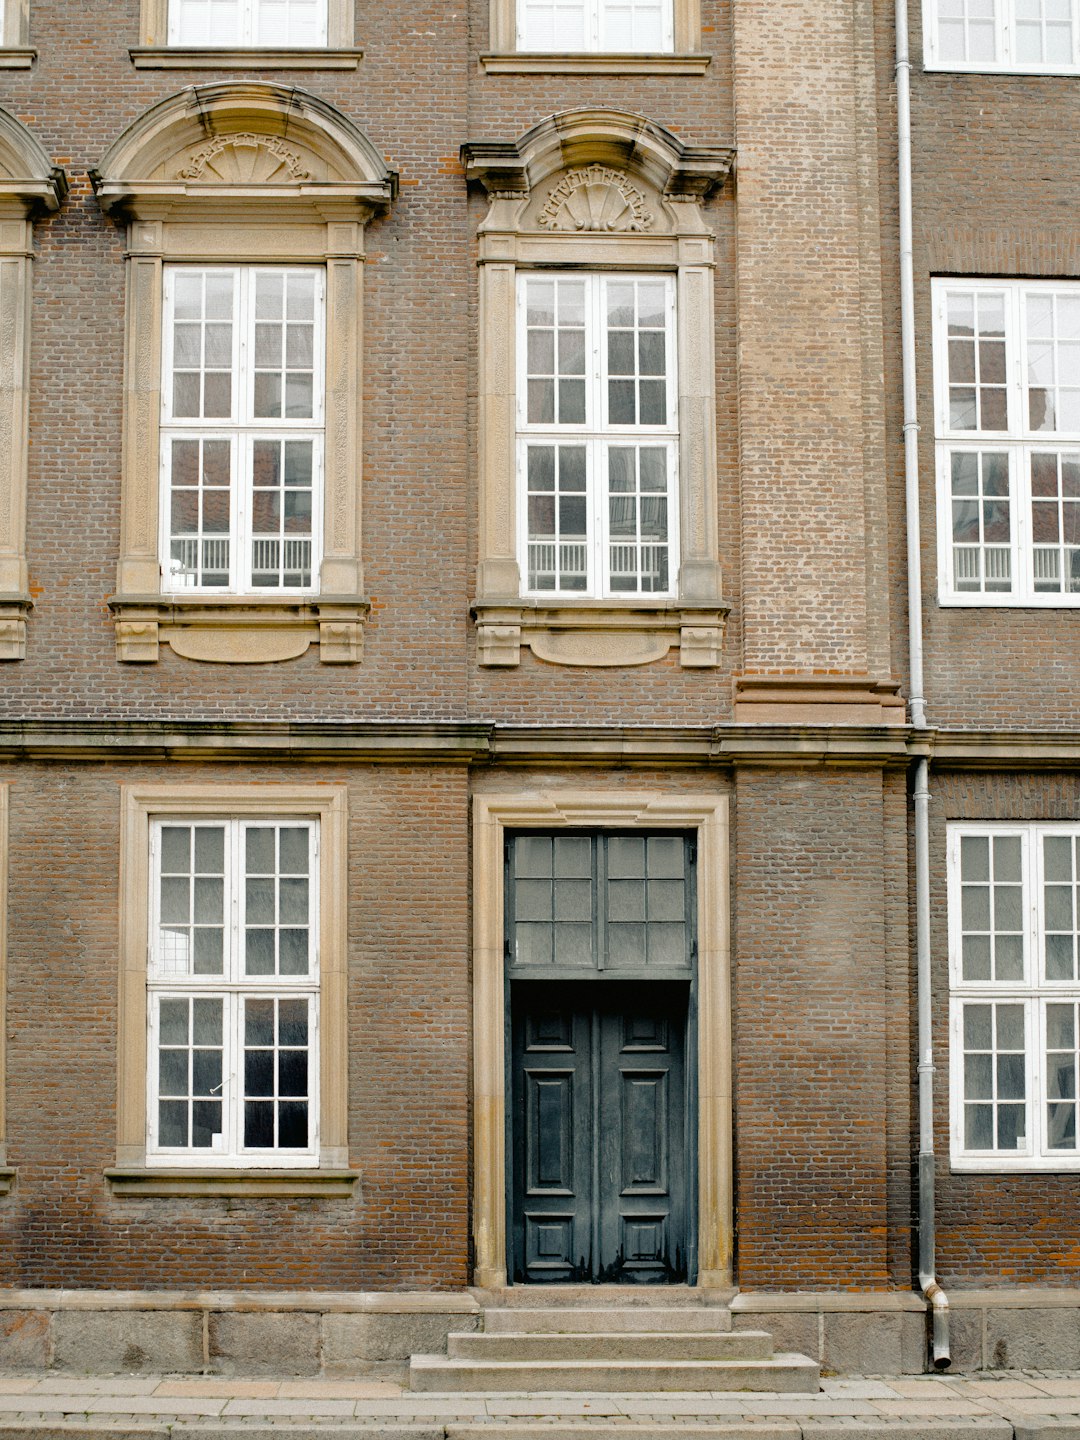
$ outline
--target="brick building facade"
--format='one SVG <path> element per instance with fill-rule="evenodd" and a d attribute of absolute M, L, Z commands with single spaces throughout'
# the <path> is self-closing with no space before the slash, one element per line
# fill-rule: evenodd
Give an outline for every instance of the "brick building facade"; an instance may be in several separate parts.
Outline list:
<path fill-rule="evenodd" d="M 1080 738 L 1072 711 L 1080 415 L 1080 270 L 1065 115 L 1080 23 L 1040 12 L 1038 36 L 998 0 L 990 24 L 910 0 L 920 568 L 907 560 L 894 9 L 882 0 L 662 0 L 630 6 L 467 0 L 462 6 L 166 0 L 5 0 L 0 58 L 0 867 L 5 867 L 0 1359 L 30 1365 L 79 1357 L 89 1315 L 108 1364 L 137 1332 L 149 1363 L 176 1368 L 247 1354 L 278 1334 L 312 1363 L 395 1360 L 507 1283 L 643 1280 L 734 1293 L 733 1315 L 841 1369 L 924 1368 L 927 1305 L 918 1280 L 917 935 L 912 776 L 928 760 L 938 1279 L 950 1301 L 953 1364 L 1077 1364 Z M 925 717 L 910 714 L 909 585 L 924 604 Z"/>

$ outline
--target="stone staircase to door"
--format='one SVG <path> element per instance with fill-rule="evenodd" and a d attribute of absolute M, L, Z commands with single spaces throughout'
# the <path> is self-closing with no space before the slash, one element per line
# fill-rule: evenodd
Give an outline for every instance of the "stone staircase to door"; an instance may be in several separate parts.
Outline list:
<path fill-rule="evenodd" d="M 532 1286 L 527 1299 L 485 1308 L 482 1330 L 449 1334 L 447 1355 L 413 1355 L 408 1376 L 414 1392 L 540 1392 L 780 1391 L 790 1393 L 816 1393 L 819 1388 L 819 1364 L 801 1355 L 774 1353 L 771 1336 L 761 1331 L 733 1331 L 728 1307 L 693 1302 L 695 1291 L 683 1291 L 686 1303 L 650 1303 L 640 1290 L 599 1303 L 597 1287 L 569 1287 L 586 1293 L 572 1298 L 561 1287 L 539 1301 Z"/>

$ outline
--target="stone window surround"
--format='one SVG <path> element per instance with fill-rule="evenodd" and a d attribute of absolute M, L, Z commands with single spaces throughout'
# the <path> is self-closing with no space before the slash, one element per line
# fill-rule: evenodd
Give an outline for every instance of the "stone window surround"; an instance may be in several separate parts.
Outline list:
<path fill-rule="evenodd" d="M 121 787 L 120 948 L 118 1039 L 117 1164 L 104 1172 L 112 1193 L 144 1196 L 200 1194 L 321 1195 L 351 1194 L 359 1175 L 348 1168 L 347 911 L 347 792 L 344 786 L 263 785 L 242 787 L 128 784 Z M 171 817 L 202 818 L 310 818 L 319 820 L 320 938 L 319 1074 L 321 1144 L 318 1168 L 245 1171 L 204 1166 L 146 1166 L 147 973 L 151 818 Z"/>
<path fill-rule="evenodd" d="M 31 288 L 33 253 L 33 217 L 58 211 L 67 194 L 65 171 L 54 165 L 31 132 L 6 111 L 0 110 L 0 357 L 0 660 L 25 659 L 27 618 L 32 609 L 26 549 L 26 514 L 28 471 Z"/>
<path fill-rule="evenodd" d="M 355 0 L 328 0 L 327 28 L 328 42 L 325 47 L 298 48 L 169 46 L 167 42 L 169 0 L 141 0 L 140 43 L 128 51 L 136 69 L 223 69 L 356 70 L 363 56 L 363 51 L 354 47 L 355 23 Z"/>
<path fill-rule="evenodd" d="M 10 782 L 1 782 L 0 787 L 0 1195 L 8 1194 L 14 1182 L 16 1171 L 6 1164 L 6 1050 L 7 942 L 7 916 Z"/>
<path fill-rule="evenodd" d="M 475 796 L 473 809 L 474 907 L 473 981 L 474 1089 L 474 1284 L 481 1288 L 501 1288 L 507 1285 L 507 1229 L 504 879 L 505 829 L 601 828 L 697 831 L 698 956 L 697 967 L 698 1188 L 698 1287 L 726 1288 L 732 1285 L 732 1090 L 728 868 L 728 797 L 717 793 L 683 795 L 658 791 L 600 791 L 555 789 Z"/>
<path fill-rule="evenodd" d="M 364 238 L 367 221 L 387 212 L 397 181 L 366 138 L 340 112 L 305 91 L 266 84 L 221 82 L 180 92 L 146 111 L 111 147 L 94 178 L 100 204 L 127 224 L 127 284 L 121 540 L 116 594 L 110 598 L 119 662 L 155 662 L 162 640 L 186 659 L 250 664 L 296 658 L 316 640 L 323 663 L 358 663 L 363 657 L 363 625 L 370 607 L 362 591 L 360 465 L 363 396 L 362 317 Z M 320 263 L 326 266 L 326 406 L 323 557 L 317 594 L 300 597 L 163 595 L 159 548 L 159 457 L 163 267 L 175 263 Z M 256 184 L 225 184 L 196 178 L 150 178 L 169 166 L 190 169 L 199 161 L 198 142 L 221 149 L 233 133 L 301 171 L 296 155 L 285 154 L 284 135 L 319 158 L 328 155 L 349 178 L 318 182 L 307 174 Z"/>
<path fill-rule="evenodd" d="M 517 0 L 489 0 L 489 52 L 481 55 L 480 64 L 487 73 L 686 74 L 703 74 L 710 62 L 711 56 L 699 53 L 701 41 L 700 0 L 673 0 L 674 48 L 671 54 L 654 54 L 601 52 L 547 53 L 517 51 Z"/>
<path fill-rule="evenodd" d="M 0 27 L 0 69 L 29 69 L 38 55 L 36 49 L 31 47 L 29 37 L 30 11 L 30 0 L 2 0 L 2 23 Z"/>
<path fill-rule="evenodd" d="M 733 160 L 733 150 L 686 146 L 668 131 L 640 116 L 590 108 L 549 117 L 516 142 L 465 144 L 466 178 L 482 183 L 491 204 L 479 231 L 479 550 L 474 615 L 478 631 L 478 664 L 492 667 L 517 666 L 524 643 L 542 660 L 569 665 L 633 665 L 659 660 L 677 643 L 684 668 L 718 666 L 726 614 L 719 563 L 715 449 L 714 235 L 701 212 L 701 202 L 720 188 Z M 614 601 L 524 598 L 516 545 L 517 428 L 515 355 L 517 272 L 524 268 L 568 267 L 676 274 L 679 408 L 679 526 L 681 557 L 677 599 L 657 602 L 642 594 Z M 668 232 L 555 232 L 526 224 L 533 197 L 560 173 L 592 164 L 615 168 L 665 214 Z"/>

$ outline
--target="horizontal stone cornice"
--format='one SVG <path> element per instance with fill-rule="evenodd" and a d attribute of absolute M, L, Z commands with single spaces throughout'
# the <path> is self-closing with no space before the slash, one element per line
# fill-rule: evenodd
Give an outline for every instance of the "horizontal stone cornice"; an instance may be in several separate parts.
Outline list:
<path fill-rule="evenodd" d="M 1012 770 L 1080 768 L 1080 731 L 1035 731 L 955 729 L 917 730 L 898 725 L 725 724 L 704 726 L 502 724 L 482 721 L 395 722 L 391 721 L 66 720 L 40 719 L 0 721 L 0 760 L 103 760 L 116 757 L 147 760 L 333 760 L 363 763 L 411 763 L 532 766 L 545 764 L 588 765 L 686 766 L 712 769 L 754 766 L 901 765 L 925 756 L 937 767 Z"/>

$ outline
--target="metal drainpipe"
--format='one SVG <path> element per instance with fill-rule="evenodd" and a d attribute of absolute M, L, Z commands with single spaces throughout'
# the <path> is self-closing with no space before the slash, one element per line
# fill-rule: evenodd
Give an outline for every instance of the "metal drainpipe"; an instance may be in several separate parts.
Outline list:
<path fill-rule="evenodd" d="M 910 67 L 907 0 L 895 0 L 901 315 L 906 500 L 910 694 L 910 721 L 916 730 L 927 727 L 924 692 L 918 449 L 912 214 L 912 157 L 910 99 Z M 933 1121 L 933 1015 L 930 953 L 929 814 L 928 762 L 924 756 L 917 763 L 914 786 L 918 1020 L 919 1163 L 918 1180 L 919 1285 L 932 1313 L 932 1361 L 937 1370 L 951 1366 L 948 1300 L 935 1275 L 935 1167 Z"/>

